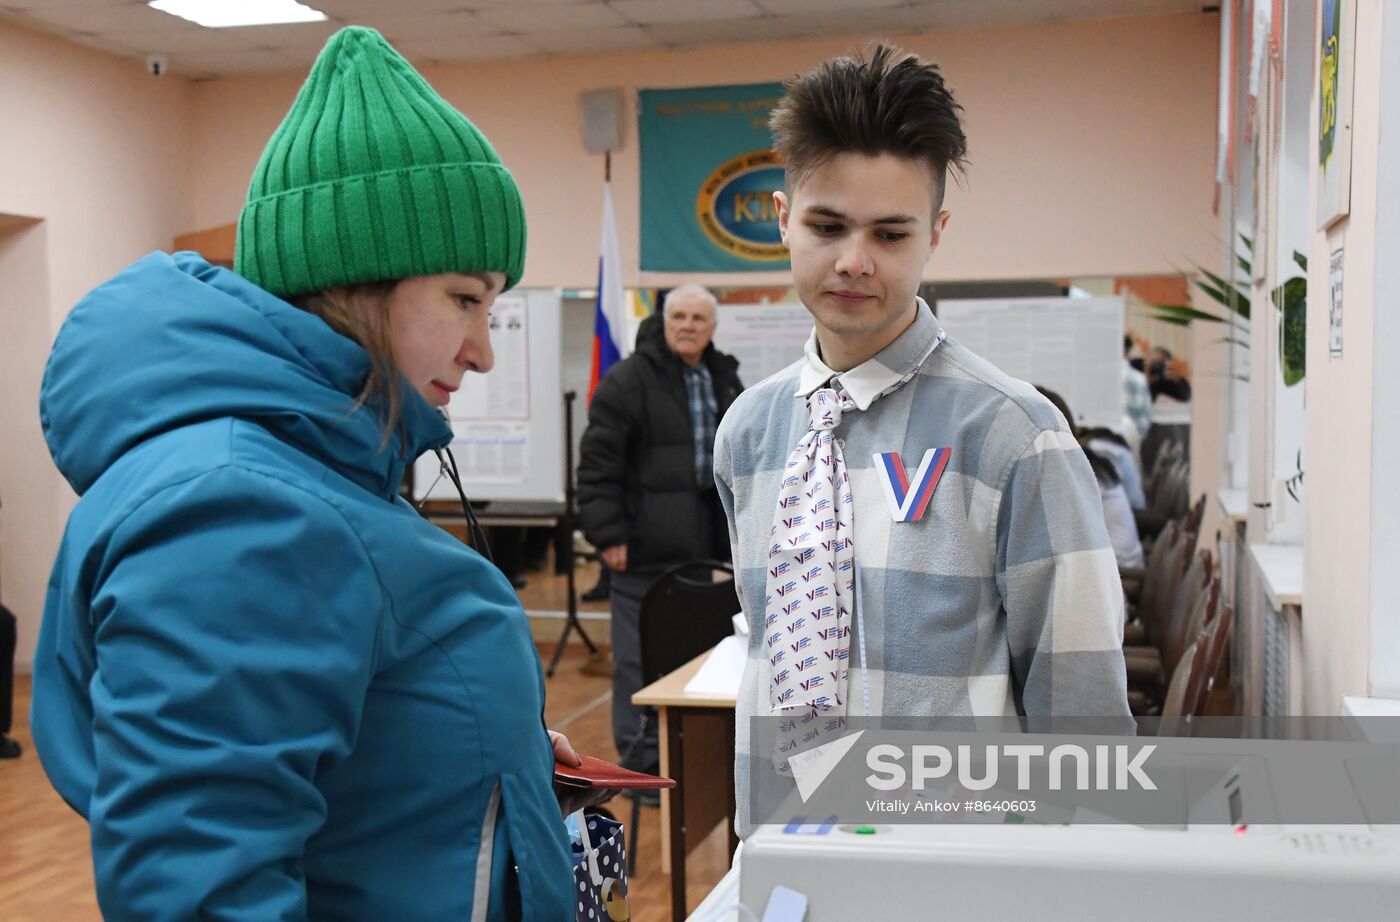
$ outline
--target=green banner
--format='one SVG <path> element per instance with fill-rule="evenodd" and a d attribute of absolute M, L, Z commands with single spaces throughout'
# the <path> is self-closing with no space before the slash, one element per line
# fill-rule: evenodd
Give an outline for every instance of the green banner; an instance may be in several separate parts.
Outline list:
<path fill-rule="evenodd" d="M 639 91 L 639 128 L 641 171 L 640 268 L 644 270 L 702 272 L 787 269 L 789 256 L 780 239 L 771 193 L 783 188 L 783 166 L 774 151 L 767 118 L 784 93 L 781 83 Z"/>

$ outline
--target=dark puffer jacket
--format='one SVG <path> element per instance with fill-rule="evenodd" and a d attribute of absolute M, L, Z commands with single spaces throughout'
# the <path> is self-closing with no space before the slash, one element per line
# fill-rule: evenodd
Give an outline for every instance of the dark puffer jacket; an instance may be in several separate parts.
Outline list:
<path fill-rule="evenodd" d="M 635 353 L 610 369 L 595 391 L 589 409 L 589 424 L 582 437 L 578 474 L 578 498 L 582 524 L 589 541 L 600 549 L 622 544 L 628 546 L 628 571 L 655 571 L 686 560 L 714 557 L 729 560 L 727 529 L 713 484 L 697 487 L 692 431 L 682 362 L 665 343 L 662 317 L 659 313 L 645 319 L 638 330 Z M 742 390 L 736 358 L 708 346 L 702 360 L 711 373 L 720 419 Z"/>

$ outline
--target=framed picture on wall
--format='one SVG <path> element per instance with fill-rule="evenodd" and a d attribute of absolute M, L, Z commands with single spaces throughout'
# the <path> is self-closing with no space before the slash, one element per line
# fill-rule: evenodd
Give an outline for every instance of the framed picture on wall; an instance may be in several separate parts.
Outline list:
<path fill-rule="evenodd" d="M 1326 228 L 1349 212 L 1355 20 L 1356 0 L 1320 0 L 1319 106 L 1318 116 L 1317 165 L 1319 171 L 1317 211 L 1317 228 Z"/>

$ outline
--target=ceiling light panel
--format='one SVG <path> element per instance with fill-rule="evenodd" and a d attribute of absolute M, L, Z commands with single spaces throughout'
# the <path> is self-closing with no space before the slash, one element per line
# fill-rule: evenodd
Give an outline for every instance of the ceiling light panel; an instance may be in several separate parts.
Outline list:
<path fill-rule="evenodd" d="M 219 28 L 323 21 L 328 17 L 321 11 L 293 0 L 149 0 L 148 6 L 155 10 L 185 19 L 208 28 Z"/>

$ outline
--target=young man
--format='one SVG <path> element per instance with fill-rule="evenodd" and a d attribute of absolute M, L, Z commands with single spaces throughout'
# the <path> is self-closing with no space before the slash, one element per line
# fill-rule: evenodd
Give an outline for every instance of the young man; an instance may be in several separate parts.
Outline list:
<path fill-rule="evenodd" d="M 916 289 L 949 221 L 942 204 L 948 168 L 962 169 L 967 148 L 957 106 L 937 67 L 880 44 L 868 59 L 836 58 L 789 82 L 772 122 L 777 147 L 786 161 L 786 191 L 774 195 L 797 291 L 816 323 L 803 359 L 742 394 L 717 431 L 715 474 L 729 520 L 741 598 L 752 631 L 738 703 L 736 789 L 740 835 L 749 833 L 750 779 L 790 785 L 770 769 L 754 772 L 754 760 L 786 770 L 784 753 L 804 748 L 850 715 L 1125 717 L 1128 713 L 1121 645 L 1122 593 L 1093 475 L 1065 421 L 1042 396 L 947 338 Z M 771 753 L 750 745 L 749 717 L 772 714 L 788 732 Z"/>

